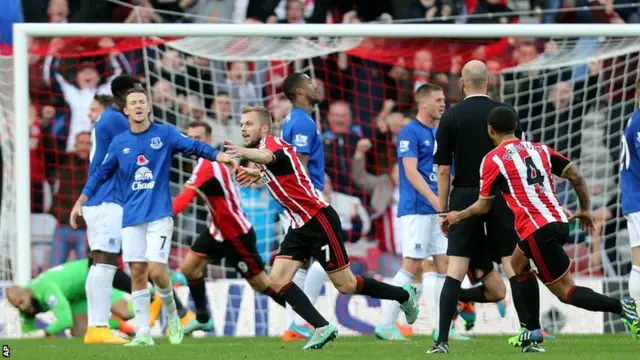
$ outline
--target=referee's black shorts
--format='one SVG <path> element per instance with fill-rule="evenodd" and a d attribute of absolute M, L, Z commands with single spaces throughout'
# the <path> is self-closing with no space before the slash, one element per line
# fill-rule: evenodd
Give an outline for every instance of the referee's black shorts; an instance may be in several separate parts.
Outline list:
<path fill-rule="evenodd" d="M 447 255 L 471 258 L 468 275 L 472 283 L 482 280 L 494 270 L 493 262 L 500 262 L 501 258 L 512 254 L 518 244 L 519 238 L 514 226 L 514 215 L 508 207 L 501 194 L 497 193 L 490 211 L 484 216 L 470 218 L 458 224 L 449 227 Z M 479 187 L 454 187 L 450 197 L 450 209 L 456 211 L 464 210 L 478 200 L 479 192 Z"/>

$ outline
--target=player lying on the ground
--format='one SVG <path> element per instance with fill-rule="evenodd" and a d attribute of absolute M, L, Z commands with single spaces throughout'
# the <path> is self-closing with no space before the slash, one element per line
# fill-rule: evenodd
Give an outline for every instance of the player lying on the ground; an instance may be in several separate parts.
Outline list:
<path fill-rule="evenodd" d="M 521 239 L 512 256 L 512 265 L 518 277 L 521 292 L 529 317 L 519 339 L 524 352 L 545 352 L 541 345 L 543 338 L 539 318 L 539 288 L 533 269 L 549 289 L 561 301 L 589 311 L 611 312 L 620 316 L 622 321 L 629 327 L 635 338 L 640 338 L 640 321 L 637 314 L 635 300 L 629 297 L 618 300 L 596 292 L 589 288 L 576 285 L 570 272 L 571 262 L 563 247 L 568 238 L 569 230 L 568 221 L 578 218 L 584 231 L 593 231 L 593 220 L 590 213 L 590 201 L 586 184 L 575 165 L 547 145 L 522 141 L 513 134 L 518 118 L 509 108 L 499 107 L 490 112 L 487 120 L 489 136 L 497 147 L 484 157 L 481 168 L 481 186 L 479 200 L 461 212 L 453 211 L 443 215 L 451 227 L 469 217 L 481 215 L 489 211 L 495 190 L 499 187 L 515 216 L 515 227 Z M 572 184 L 579 199 L 579 209 L 572 218 L 568 218 L 561 207 L 555 191 L 552 174 L 568 179 Z"/>
<path fill-rule="evenodd" d="M 200 196 L 204 202 L 211 217 L 210 226 L 201 233 L 182 262 L 180 270 L 186 278 L 196 309 L 196 318 L 184 326 L 185 335 L 197 330 L 209 331 L 215 326 L 208 311 L 204 275 L 204 271 L 210 260 L 223 258 L 246 278 L 253 289 L 268 295 L 281 306 L 285 306 L 284 299 L 268 287 L 268 277 L 264 271 L 264 264 L 256 248 L 256 234 L 240 203 L 239 191 L 231 171 L 221 164 L 203 158 L 199 158 L 192 175 L 186 183 L 183 190 L 173 201 L 174 216 L 185 210 L 194 197 Z M 191 138 L 208 143 L 212 141 L 212 129 L 207 123 L 197 121 L 190 124 L 186 134 Z"/>
<path fill-rule="evenodd" d="M 169 340 L 172 344 L 182 343 L 183 331 L 177 311 L 172 291 L 172 286 L 167 265 L 170 252 L 173 229 L 173 210 L 169 185 L 169 178 L 172 158 L 175 153 L 192 154 L 221 162 L 233 167 L 237 165 L 227 156 L 207 144 L 186 137 L 171 125 L 163 125 L 151 122 L 149 116 L 151 108 L 146 92 L 141 89 L 127 91 L 124 113 L 128 116 L 130 131 L 122 133 L 114 138 L 100 167 L 88 180 L 71 213 L 70 225 L 75 228 L 77 216 L 82 215 L 82 207 L 97 191 L 103 182 L 116 175 L 124 192 L 122 235 L 122 257 L 130 266 L 132 277 L 133 301 L 135 309 L 137 329 L 136 336 L 128 346 L 140 346 L 153 345 L 154 341 L 149 334 L 149 314 L 150 298 L 147 290 L 147 282 L 150 276 L 167 313 Z"/>
<path fill-rule="evenodd" d="M 34 279 L 25 288 L 15 285 L 10 286 L 7 291 L 8 301 L 19 310 L 23 323 L 22 332 L 24 337 L 32 338 L 50 336 L 54 336 L 69 328 L 73 337 L 83 337 L 87 331 L 88 314 L 85 286 L 89 270 L 88 259 L 68 262 L 47 270 Z M 133 309 L 124 292 L 119 290 L 114 290 L 110 299 L 112 318 L 110 324 L 110 329 L 117 329 L 130 335 L 134 329 L 125 322 L 134 317 Z M 49 311 L 53 313 L 55 320 L 44 329 L 36 330 L 35 315 Z"/>
<path fill-rule="evenodd" d="M 291 281 L 296 271 L 312 257 L 322 265 L 334 285 L 342 293 L 367 295 L 375 298 L 399 301 L 410 325 L 416 321 L 419 311 L 415 286 L 406 283 L 403 287 L 393 286 L 370 278 L 354 275 L 351 271 L 343 240 L 343 232 L 339 217 L 333 208 L 319 198 L 305 170 L 291 145 L 276 137 L 271 136 L 272 121 L 268 110 L 262 107 L 246 107 L 241 118 L 241 130 L 246 148 L 241 148 L 225 140 L 225 147 L 229 155 L 246 159 L 258 165 L 258 169 L 242 168 L 237 178 L 241 184 L 250 184 L 262 179 L 273 198 L 283 206 L 291 219 L 291 225 L 280 247 L 269 276 L 270 286 L 310 324 L 315 328 L 315 333 L 303 349 L 319 349 L 337 336 L 337 328 L 328 322 L 313 306 L 302 290 Z"/>

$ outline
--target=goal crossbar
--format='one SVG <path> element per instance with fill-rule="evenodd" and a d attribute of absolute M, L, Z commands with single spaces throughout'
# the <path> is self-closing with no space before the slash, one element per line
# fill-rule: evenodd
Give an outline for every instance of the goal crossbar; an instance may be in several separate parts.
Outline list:
<path fill-rule="evenodd" d="M 630 24 L 590 24 L 586 25 L 558 24 L 545 25 L 535 24 L 475 24 L 471 25 L 451 24 L 160 24 L 86 24 L 82 23 L 68 24 L 48 24 L 22 23 L 13 25 L 13 52 L 14 106 L 13 129 L 14 145 L 13 164 L 21 164 L 12 168 L 15 184 L 30 184 L 29 151 L 29 125 L 27 120 L 29 109 L 28 36 L 51 38 L 58 37 L 194 37 L 235 36 L 254 37 L 346 37 L 426 38 L 456 38 L 461 39 L 519 37 L 625 37 L 640 36 L 640 25 Z M 15 257 L 12 262 L 14 269 L 14 281 L 19 284 L 25 284 L 30 280 L 31 268 L 30 207 L 31 199 L 29 186 L 16 186 L 16 192 L 15 217 Z"/>

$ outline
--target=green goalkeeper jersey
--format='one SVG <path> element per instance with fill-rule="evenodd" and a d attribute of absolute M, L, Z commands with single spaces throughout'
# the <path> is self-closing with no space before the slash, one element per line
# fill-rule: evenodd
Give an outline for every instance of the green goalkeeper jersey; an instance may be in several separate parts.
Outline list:
<path fill-rule="evenodd" d="M 89 267 L 88 260 L 84 259 L 65 263 L 50 269 L 42 273 L 28 284 L 27 287 L 33 293 L 33 300 L 38 304 L 33 304 L 39 312 L 44 312 L 51 311 L 55 317 L 55 321 L 45 328 L 47 334 L 54 335 L 73 326 L 73 317 L 71 305 L 78 301 L 86 299 L 85 284 L 88 274 Z M 22 331 L 27 332 L 36 330 L 35 323 L 35 317 L 28 317 L 23 314 L 20 314 L 24 321 Z"/>

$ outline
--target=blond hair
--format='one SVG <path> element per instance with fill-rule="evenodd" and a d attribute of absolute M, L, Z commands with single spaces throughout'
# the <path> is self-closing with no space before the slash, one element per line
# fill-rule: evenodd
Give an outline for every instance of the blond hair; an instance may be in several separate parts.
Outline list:
<path fill-rule="evenodd" d="M 272 117 L 268 109 L 262 106 L 243 106 L 241 114 L 243 115 L 249 113 L 256 113 L 261 124 L 262 125 L 268 125 L 270 130 L 272 126 Z"/>

